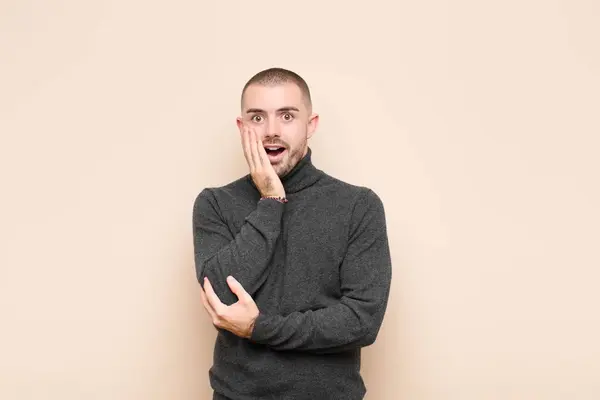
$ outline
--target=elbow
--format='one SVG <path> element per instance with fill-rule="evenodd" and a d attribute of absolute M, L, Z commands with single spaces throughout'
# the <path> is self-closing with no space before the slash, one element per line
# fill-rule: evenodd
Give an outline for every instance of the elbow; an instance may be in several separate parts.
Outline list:
<path fill-rule="evenodd" d="M 222 303 L 229 306 L 235 303 L 239 299 L 231 291 L 225 281 L 221 278 L 216 270 L 211 268 L 204 262 L 196 262 L 196 276 L 201 288 L 204 289 L 204 280 L 206 277 L 209 281 L 213 290 Z"/>
<path fill-rule="evenodd" d="M 364 331 L 364 333 L 359 340 L 361 347 L 365 347 L 373 345 L 375 343 L 380 331 L 382 324 L 382 319 L 381 315 L 376 318 L 374 318 Z"/>
<path fill-rule="evenodd" d="M 366 339 L 367 343 L 367 346 L 373 345 L 376 341 L 379 333 L 379 329 L 376 329 L 369 334 Z"/>
<path fill-rule="evenodd" d="M 379 334 L 382 324 L 385 307 L 381 307 L 380 303 L 373 302 L 359 309 L 350 304 L 350 308 L 353 310 L 356 317 L 354 324 L 352 343 L 357 347 L 366 347 L 374 344 Z"/>
<path fill-rule="evenodd" d="M 367 332 L 365 334 L 361 339 L 360 342 L 360 347 L 367 347 L 373 345 L 376 341 L 378 334 L 379 330 L 380 329 L 376 328 L 375 329 L 371 329 Z"/>

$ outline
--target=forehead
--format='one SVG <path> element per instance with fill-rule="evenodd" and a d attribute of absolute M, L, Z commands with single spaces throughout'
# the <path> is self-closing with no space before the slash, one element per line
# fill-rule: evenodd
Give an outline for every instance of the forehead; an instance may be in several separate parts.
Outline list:
<path fill-rule="evenodd" d="M 271 85 L 253 84 L 247 87 L 243 97 L 242 108 L 244 111 L 250 108 L 255 108 L 267 111 L 273 111 L 285 107 L 295 107 L 302 111 L 306 111 L 306 105 L 304 101 L 304 97 L 300 88 L 295 83 L 281 83 L 283 84 Z"/>

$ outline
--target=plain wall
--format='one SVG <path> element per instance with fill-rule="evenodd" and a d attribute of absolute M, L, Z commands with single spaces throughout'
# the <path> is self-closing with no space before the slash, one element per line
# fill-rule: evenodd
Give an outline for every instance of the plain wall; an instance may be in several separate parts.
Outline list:
<path fill-rule="evenodd" d="M 191 216 L 193 200 L 202 188 L 224 184 L 247 173 L 235 123 L 242 85 L 254 72 L 273 66 L 289 67 L 309 81 L 321 124 L 311 143 L 315 165 L 342 180 L 371 187 L 382 197 L 386 208 L 395 276 L 388 310 L 378 341 L 363 352 L 368 399 L 392 400 L 583 400 L 600 398 L 600 175 L 600 3 L 596 1 L 387 1 L 217 2 L 189 1 L 4 1 L 0 1 L 0 396 L 1 400 L 142 399 L 209 399 L 208 375 L 215 332 L 201 304 L 193 263 Z"/>

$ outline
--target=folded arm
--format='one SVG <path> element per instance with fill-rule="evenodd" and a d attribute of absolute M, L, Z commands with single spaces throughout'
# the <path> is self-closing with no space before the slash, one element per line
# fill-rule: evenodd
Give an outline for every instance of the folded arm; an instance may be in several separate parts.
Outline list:
<path fill-rule="evenodd" d="M 214 290 L 223 303 L 230 305 L 238 300 L 228 287 L 226 280 L 228 275 L 233 275 L 252 296 L 264 282 L 268 274 L 268 267 L 278 238 L 281 230 L 281 222 L 284 204 L 270 199 L 258 201 L 256 208 L 245 219 L 239 233 L 234 236 L 221 216 L 218 204 L 211 190 L 205 188 L 195 200 L 193 211 L 193 226 L 195 265 L 198 280 L 202 285 L 204 277 L 208 277 Z"/>
<path fill-rule="evenodd" d="M 303 312 L 293 312 L 286 316 L 259 314 L 250 340 L 267 345 L 276 350 L 284 350 L 307 351 L 317 353 L 334 353 L 370 345 L 375 341 L 382 323 L 389 296 L 391 280 L 391 260 L 387 235 L 384 208 L 380 198 L 370 189 L 358 202 L 353 215 L 352 230 L 346 255 L 340 268 L 340 277 L 342 296 L 338 304 L 325 308 Z"/>

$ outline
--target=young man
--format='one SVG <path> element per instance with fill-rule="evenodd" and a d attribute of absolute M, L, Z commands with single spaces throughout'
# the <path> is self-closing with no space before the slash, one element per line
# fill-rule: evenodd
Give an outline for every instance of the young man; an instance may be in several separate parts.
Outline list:
<path fill-rule="evenodd" d="M 272 67 L 253 76 L 242 90 L 241 115 L 236 121 L 250 174 L 221 187 L 203 189 L 194 201 L 193 226 L 196 273 L 202 288 L 200 297 L 218 332 L 209 376 L 215 399 L 249 400 L 254 399 L 358 400 L 364 398 L 366 388 L 360 373 L 361 349 L 375 341 L 384 317 L 391 284 L 391 263 L 383 203 L 371 189 L 343 182 L 316 168 L 311 159 L 312 151 L 307 142 L 317 127 L 318 115 L 313 113 L 309 88 L 303 79 L 292 71 Z"/>

